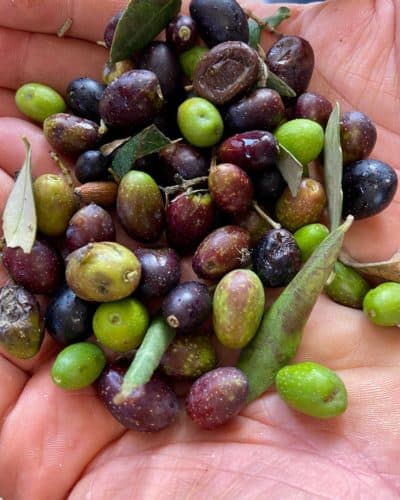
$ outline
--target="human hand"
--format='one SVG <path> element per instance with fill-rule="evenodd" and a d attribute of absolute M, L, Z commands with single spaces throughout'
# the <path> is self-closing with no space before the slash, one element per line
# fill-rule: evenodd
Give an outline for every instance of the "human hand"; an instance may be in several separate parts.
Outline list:
<path fill-rule="evenodd" d="M 51 382 L 49 371 L 56 346 L 47 338 L 39 355 L 31 361 L 17 360 L 6 355 L 0 356 L 0 378 L 3 382 L 0 397 L 0 495 L 7 500 L 34 499 L 133 499 L 234 498 L 312 498 L 316 497 L 397 498 L 400 487 L 400 466 L 398 462 L 400 414 L 400 337 L 397 328 L 376 328 L 358 311 L 337 305 L 322 295 L 310 318 L 296 360 L 308 359 L 325 364 L 339 373 L 348 388 L 349 405 L 345 415 L 329 421 L 316 421 L 289 410 L 274 392 L 270 392 L 250 405 L 232 423 L 212 432 L 200 431 L 182 412 L 173 427 L 154 434 L 142 434 L 124 430 L 106 411 L 91 388 L 75 392 L 64 392 Z M 0 207 L 4 205 L 12 184 L 12 175 L 22 164 L 24 152 L 21 136 L 27 136 L 32 144 L 35 175 L 55 169 L 48 155 L 49 147 L 39 128 L 23 120 L 14 107 L 14 90 L 26 81 L 41 81 L 64 93 L 68 81 L 82 74 L 98 78 L 107 54 L 93 42 L 101 38 L 105 24 L 123 2 L 117 0 L 81 1 L 48 0 L 11 2 L 0 0 Z M 316 67 L 310 88 L 341 104 L 343 110 L 358 109 L 366 113 L 378 127 L 378 141 L 372 155 L 400 170 L 400 160 L 396 150 L 399 139 L 400 87 L 395 55 L 399 45 L 396 2 L 388 0 L 329 0 L 325 3 L 303 6 L 291 5 L 292 17 L 280 27 L 286 33 L 299 35 L 309 40 L 315 51 Z M 382 214 L 353 224 L 345 244 L 353 255 L 361 260 L 381 260 L 390 257 L 399 246 L 399 195 Z M 241 2 L 263 18 L 278 7 L 255 2 Z M 66 38 L 53 35 L 69 16 L 75 20 Z M 272 37 L 265 36 L 265 48 L 272 44 Z M 2 284 L 7 277 L 1 269 Z"/>

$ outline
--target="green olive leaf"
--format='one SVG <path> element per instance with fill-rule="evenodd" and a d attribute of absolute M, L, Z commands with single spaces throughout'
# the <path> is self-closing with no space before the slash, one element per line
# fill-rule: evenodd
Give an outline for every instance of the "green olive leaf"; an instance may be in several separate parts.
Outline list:
<path fill-rule="evenodd" d="M 262 29 L 260 25 L 257 21 L 252 18 L 249 18 L 248 21 L 249 34 L 248 45 L 254 49 L 257 49 L 259 44 L 260 44 Z"/>
<path fill-rule="evenodd" d="M 291 16 L 291 12 L 289 8 L 284 6 L 278 8 L 276 12 L 270 16 L 266 17 L 264 20 L 265 24 L 266 22 L 270 28 L 277 28 L 284 20 L 289 18 Z"/>
<path fill-rule="evenodd" d="M 171 140 L 167 137 L 153 124 L 152 124 L 131 138 L 118 149 L 112 162 L 112 169 L 119 177 L 123 177 L 128 171 L 132 169 L 136 160 L 144 156 L 157 152 L 165 146 L 171 143 Z"/>
<path fill-rule="evenodd" d="M 303 166 L 283 145 L 279 144 L 280 151 L 277 165 L 280 172 L 287 183 L 291 192 L 292 196 L 296 196 L 299 190 L 303 172 Z"/>
<path fill-rule="evenodd" d="M 31 147 L 29 141 L 25 138 L 23 138 L 26 148 L 26 157 L 13 188 L 8 198 L 3 214 L 3 231 L 7 246 L 12 247 L 20 247 L 26 253 L 30 253 L 36 239 L 37 223 L 36 211 L 32 184 L 31 161 Z"/>
<path fill-rule="evenodd" d="M 272 89 L 277 91 L 281 96 L 286 97 L 296 97 L 296 92 L 285 82 L 279 77 L 275 74 L 268 68 L 268 77 L 266 86 Z"/>
<path fill-rule="evenodd" d="M 157 36 L 167 25 L 170 20 L 180 11 L 182 0 L 131 0 L 125 10 L 117 25 L 110 51 L 110 57 L 112 62 L 117 62 L 132 57 L 133 54 L 143 48 Z"/>
<path fill-rule="evenodd" d="M 331 229 L 332 230 L 339 226 L 341 220 L 343 199 L 342 184 L 343 158 L 340 137 L 340 106 L 337 102 L 331 113 L 325 130 L 324 149 L 324 176 L 328 205 L 328 211 Z"/>
<path fill-rule="evenodd" d="M 355 269 L 361 273 L 369 277 L 379 278 L 380 280 L 389 281 L 400 283 L 400 250 L 397 250 L 391 258 L 385 261 L 366 263 L 359 262 L 348 254 L 346 251 L 342 250 L 339 260 L 344 264 L 349 266 Z"/>

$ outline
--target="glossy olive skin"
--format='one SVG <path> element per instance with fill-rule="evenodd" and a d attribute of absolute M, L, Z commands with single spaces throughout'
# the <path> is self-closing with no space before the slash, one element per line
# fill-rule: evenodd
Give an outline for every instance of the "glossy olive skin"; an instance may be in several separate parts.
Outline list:
<path fill-rule="evenodd" d="M 109 175 L 108 171 L 109 159 L 98 150 L 89 150 L 82 153 L 78 158 L 75 164 L 74 172 L 77 179 L 82 184 L 87 182 L 102 181 L 107 179 Z"/>
<path fill-rule="evenodd" d="M 129 58 L 124 60 L 120 61 L 114 63 L 110 61 L 106 62 L 103 67 L 102 74 L 102 80 L 105 85 L 108 85 L 118 78 L 123 74 L 134 69 L 133 63 Z"/>
<path fill-rule="evenodd" d="M 361 112 L 357 111 L 349 111 L 342 116 L 340 123 L 340 136 L 343 155 L 343 162 L 346 164 L 366 158 L 370 155 L 375 145 L 377 137 L 377 131 L 375 126 L 368 116 Z"/>
<path fill-rule="evenodd" d="M 219 147 L 218 155 L 221 162 L 226 163 L 234 163 L 243 169 L 247 172 L 252 173 L 264 171 L 275 164 L 278 158 L 279 148 L 276 138 L 269 131 L 255 130 L 233 135 L 225 140 Z"/>
<path fill-rule="evenodd" d="M 300 269 L 302 263 L 300 251 L 291 233 L 285 229 L 271 229 L 260 240 L 254 250 L 252 257 L 254 270 L 266 287 L 279 287 L 286 286 L 297 273 Z"/>
<path fill-rule="evenodd" d="M 183 179 L 192 179 L 194 178 L 208 175 L 209 161 L 203 152 L 191 145 L 179 141 L 178 143 L 170 144 L 163 148 L 159 153 L 163 168 L 163 173 L 167 182 L 172 184 L 176 184 L 176 175 Z"/>
<path fill-rule="evenodd" d="M 263 130 L 272 131 L 281 123 L 285 116 L 285 107 L 281 97 L 275 90 L 267 88 L 260 88 L 253 91 L 244 97 L 228 106 L 224 116 L 224 123 L 229 130 L 236 133 L 252 130 Z"/>
<path fill-rule="evenodd" d="M 400 323 L 400 284 L 395 282 L 385 282 L 370 290 L 365 296 L 363 302 L 363 310 L 371 322 L 377 325 L 386 326 L 398 326 Z"/>
<path fill-rule="evenodd" d="M 66 105 L 62 96 L 52 88 L 42 84 L 33 82 L 31 83 L 27 83 L 18 88 L 15 95 L 15 103 L 18 109 L 24 114 L 37 122 L 41 123 L 49 116 L 56 113 L 60 113 L 66 111 Z"/>
<path fill-rule="evenodd" d="M 149 44 L 142 52 L 136 64 L 136 68 L 152 71 L 158 78 L 163 96 L 167 99 L 177 94 L 177 93 L 181 88 L 181 70 L 178 58 L 171 48 L 164 42 L 156 41 Z"/>
<path fill-rule="evenodd" d="M 252 209 L 242 214 L 238 214 L 234 216 L 233 221 L 234 224 L 241 227 L 245 229 L 249 232 L 250 236 L 251 247 L 255 246 L 258 242 L 263 236 L 271 227 L 268 223 L 259 213 Z"/>
<path fill-rule="evenodd" d="M 313 72 L 315 59 L 313 50 L 309 42 L 302 38 L 297 36 L 284 36 L 274 43 L 268 52 L 266 58 L 266 62 L 269 69 L 283 80 L 298 94 L 303 93 L 307 88 Z"/>
<path fill-rule="evenodd" d="M 196 23 L 192 17 L 182 14 L 178 14 L 175 18 L 171 20 L 166 29 L 166 41 L 178 52 L 183 52 L 193 47 L 197 39 L 198 33 Z"/>
<path fill-rule="evenodd" d="M 99 101 L 105 89 L 105 85 L 89 77 L 82 77 L 71 81 L 68 85 L 66 92 L 66 100 L 68 105 L 76 115 L 98 122 L 100 118 L 99 111 L 98 112 Z"/>
<path fill-rule="evenodd" d="M 213 0 L 192 0 L 190 3 L 190 15 L 195 21 L 200 35 L 207 45 L 211 47 L 230 40 L 238 40 L 247 43 L 249 35 L 248 25 L 246 16 L 238 3 L 234 0 L 219 0 L 216 2 Z"/>
<path fill-rule="evenodd" d="M 252 183 L 248 175 L 242 169 L 235 165 L 230 163 L 222 163 L 217 165 L 213 165 L 210 169 L 208 179 L 208 186 L 210 193 L 218 207 L 224 211 L 233 214 L 244 213 L 250 209 L 253 196 L 253 188 Z"/>
<path fill-rule="evenodd" d="M 333 271 L 334 273 L 334 278 L 330 283 L 326 285 L 324 291 L 334 301 L 345 306 L 360 309 L 362 309 L 364 297 L 370 289 L 370 287 L 366 280 L 354 269 L 339 262 L 335 263 Z"/>
<path fill-rule="evenodd" d="M 69 156 L 76 156 L 89 149 L 95 149 L 100 142 L 101 138 L 98 124 L 92 121 L 66 113 L 59 113 L 49 116 L 43 123 L 43 131 L 46 138 L 49 143 L 56 151 Z"/>
<path fill-rule="evenodd" d="M 325 225 L 318 223 L 312 223 L 303 226 L 294 233 L 293 235 L 300 250 L 303 262 L 307 261 L 314 251 L 323 240 L 327 237 L 329 233 L 329 229 Z"/>
<path fill-rule="evenodd" d="M 81 299 L 70 289 L 65 285 L 55 293 L 47 307 L 45 315 L 45 323 L 46 329 L 53 338 L 61 345 L 66 345 L 84 340 L 92 335 L 92 320 L 96 307 L 94 303 L 88 302 Z"/>
<path fill-rule="evenodd" d="M 294 112 L 294 118 L 303 118 L 315 121 L 323 127 L 325 127 L 330 115 L 332 111 L 332 105 L 330 101 L 323 96 L 312 92 L 305 92 L 297 97 Z"/>
<path fill-rule="evenodd" d="M 343 218 L 351 214 L 356 219 L 361 219 L 375 215 L 379 213 L 389 205 L 395 195 L 398 183 L 398 179 L 395 170 L 390 166 L 378 160 L 370 159 L 364 159 L 350 164 L 345 167 L 343 173 L 342 187 L 343 191 Z"/>
<path fill-rule="evenodd" d="M 261 172 L 254 174 L 251 176 L 254 188 L 256 200 L 269 209 L 272 209 L 286 187 L 287 184 L 279 170 L 275 165 Z"/>

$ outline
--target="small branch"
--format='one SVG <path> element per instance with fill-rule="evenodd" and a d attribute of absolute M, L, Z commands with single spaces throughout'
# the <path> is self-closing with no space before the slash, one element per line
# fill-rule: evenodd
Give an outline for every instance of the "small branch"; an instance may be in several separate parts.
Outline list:
<path fill-rule="evenodd" d="M 159 187 L 165 194 L 168 199 L 168 195 L 174 194 L 180 191 L 185 191 L 193 186 L 199 184 L 208 180 L 208 176 L 202 176 L 196 178 L 185 180 L 181 178 L 182 182 L 176 185 L 164 187 L 160 186 Z"/>
<path fill-rule="evenodd" d="M 63 24 L 57 31 L 57 36 L 61 38 L 62 37 L 64 37 L 66 33 L 70 30 L 71 27 L 73 22 L 72 18 L 67 18 Z"/>
<path fill-rule="evenodd" d="M 249 9 L 244 8 L 243 11 L 244 11 L 246 16 L 252 19 L 259 25 L 261 29 L 265 29 L 269 31 L 271 33 L 281 38 L 282 34 L 274 28 L 270 26 L 267 22 L 257 16 Z"/>
<path fill-rule="evenodd" d="M 51 151 L 49 154 L 53 161 L 54 161 L 61 172 L 65 180 L 70 188 L 73 189 L 74 187 L 74 183 L 68 168 L 65 165 L 60 158 L 55 152 Z"/>
<path fill-rule="evenodd" d="M 280 229 L 281 225 L 275 221 L 266 213 L 261 208 L 256 201 L 253 200 L 252 205 L 254 209 L 272 228 L 276 229 Z"/>

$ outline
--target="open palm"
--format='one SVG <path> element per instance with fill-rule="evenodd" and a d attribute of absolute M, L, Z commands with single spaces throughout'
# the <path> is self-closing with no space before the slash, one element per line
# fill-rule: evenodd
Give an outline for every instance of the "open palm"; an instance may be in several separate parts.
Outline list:
<path fill-rule="evenodd" d="M 360 312 L 333 303 L 322 296 L 310 318 L 297 359 L 310 359 L 327 365 L 338 372 L 345 382 L 349 393 L 349 408 L 343 416 L 329 421 L 315 421 L 291 411 L 271 392 L 250 405 L 230 424 L 214 432 L 199 431 L 182 413 L 172 427 L 155 434 L 142 434 L 124 430 L 106 411 L 91 388 L 71 393 L 64 392 L 53 385 L 49 376 L 49 367 L 56 348 L 48 338 L 37 358 L 23 362 L 0 354 L 0 495 L 7 500 L 33 499 L 132 499 L 313 498 L 398 498 L 400 490 L 400 334 L 398 329 L 373 327 Z M 22 163 L 24 152 L 21 137 L 27 135 L 33 147 L 33 163 L 36 174 L 54 169 L 48 154 L 49 147 L 38 128 L 22 119 L 14 107 L 13 90 L 26 81 L 42 81 L 63 92 L 69 80 L 82 75 L 98 78 L 106 56 L 105 50 L 93 43 L 100 38 L 106 21 L 122 4 L 117 0 L 19 0 L 15 2 L 0 0 L 0 207 L 4 204 L 12 185 L 12 176 Z M 282 25 L 282 31 L 308 38 L 315 51 L 316 67 L 310 88 L 340 102 L 343 110 L 359 109 L 371 117 L 378 127 L 378 141 L 373 155 L 400 170 L 399 140 L 400 92 L 398 59 L 400 55 L 400 6 L 396 0 L 329 0 L 320 4 L 292 7 L 293 17 Z M 398 194 L 393 203 L 380 215 L 354 224 L 346 241 L 347 248 L 359 259 L 375 260 L 388 258 L 400 245 L 400 200 Z M 277 8 L 256 2 L 241 2 L 261 17 Z M 68 16 L 74 20 L 67 37 L 59 39 L 54 34 Z M 6 274 L 0 268 L 0 281 L 5 282 Z M 273 41 L 265 36 L 265 48 Z"/>

